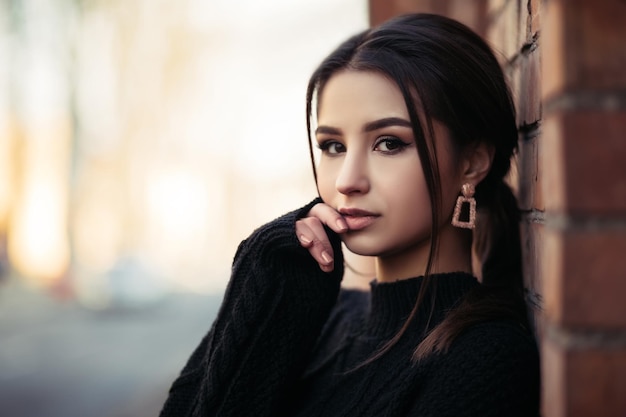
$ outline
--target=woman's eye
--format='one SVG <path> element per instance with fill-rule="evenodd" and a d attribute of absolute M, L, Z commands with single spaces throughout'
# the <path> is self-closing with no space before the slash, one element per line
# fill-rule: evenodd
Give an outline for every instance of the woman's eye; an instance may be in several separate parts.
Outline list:
<path fill-rule="evenodd" d="M 393 153 L 398 152 L 405 148 L 408 144 L 401 140 L 397 138 L 393 137 L 385 137 L 380 139 L 376 142 L 375 149 L 376 150 L 386 153 Z"/>
<path fill-rule="evenodd" d="M 321 143 L 317 146 L 325 153 L 330 154 L 338 154 L 346 151 L 344 145 L 339 142 L 330 140 Z"/>

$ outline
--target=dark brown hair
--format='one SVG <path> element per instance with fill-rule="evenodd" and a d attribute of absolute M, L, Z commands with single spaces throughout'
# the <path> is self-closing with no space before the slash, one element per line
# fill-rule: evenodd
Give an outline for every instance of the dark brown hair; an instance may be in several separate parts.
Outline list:
<path fill-rule="evenodd" d="M 461 332 L 473 324 L 495 318 L 513 319 L 526 326 L 527 320 L 524 300 L 519 225 L 520 216 L 516 198 L 504 179 L 510 168 L 511 159 L 517 148 L 517 132 L 514 105 L 500 65 L 488 45 L 465 25 L 445 17 L 428 14 L 412 14 L 399 17 L 354 36 L 343 43 L 324 60 L 312 75 L 307 90 L 307 124 L 314 175 L 317 179 L 313 151 L 311 127 L 315 97 L 320 97 L 328 80 L 340 70 L 370 71 L 381 74 L 394 82 L 402 93 L 408 112 L 431 200 L 432 236 L 425 278 L 412 313 L 403 327 L 371 361 L 383 354 L 400 339 L 422 302 L 428 288 L 437 283 L 428 277 L 437 253 L 441 206 L 441 186 L 432 123 L 433 118 L 446 126 L 458 152 L 479 143 L 485 143 L 495 151 L 490 171 L 477 187 L 475 196 L 479 210 L 478 226 L 474 233 L 474 245 L 482 265 L 482 285 L 472 292 L 434 328 L 416 348 L 414 359 L 420 360 L 432 353 L 445 351 Z M 418 100 L 423 119 L 417 112 Z"/>

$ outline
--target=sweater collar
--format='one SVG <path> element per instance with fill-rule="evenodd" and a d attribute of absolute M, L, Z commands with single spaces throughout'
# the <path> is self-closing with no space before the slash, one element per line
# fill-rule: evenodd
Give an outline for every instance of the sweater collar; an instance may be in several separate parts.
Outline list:
<path fill-rule="evenodd" d="M 389 336 L 398 331 L 410 314 L 424 281 L 424 276 L 384 283 L 371 281 L 371 297 L 367 329 L 369 336 Z M 430 275 L 431 283 L 411 325 L 415 331 L 424 332 L 427 326 L 431 328 L 443 319 L 447 311 L 454 307 L 467 292 L 480 285 L 475 277 L 470 274 L 462 272 L 454 272 L 452 273 L 434 274 Z M 434 309 L 431 317 L 431 309 L 434 300 Z M 436 295 L 433 300 L 433 289 Z"/>

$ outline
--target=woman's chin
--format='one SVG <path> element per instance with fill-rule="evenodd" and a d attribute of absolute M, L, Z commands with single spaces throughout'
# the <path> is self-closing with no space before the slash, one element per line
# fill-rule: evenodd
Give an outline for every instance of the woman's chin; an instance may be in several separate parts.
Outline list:
<path fill-rule="evenodd" d="M 354 238 L 346 235 L 342 235 L 342 240 L 346 248 L 351 252 L 357 255 L 364 256 L 368 256 L 372 257 L 379 256 L 380 252 L 380 247 L 370 242 L 367 242 L 362 239 Z"/>

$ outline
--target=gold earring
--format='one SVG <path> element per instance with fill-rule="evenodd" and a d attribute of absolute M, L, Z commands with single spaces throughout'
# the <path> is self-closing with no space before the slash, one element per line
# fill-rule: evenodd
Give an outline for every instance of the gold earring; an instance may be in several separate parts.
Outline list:
<path fill-rule="evenodd" d="M 471 183 L 467 183 L 462 186 L 462 194 L 457 199 L 452 221 L 452 225 L 460 228 L 475 229 L 476 211 L 476 201 L 474 197 L 475 188 Z M 469 221 L 463 221 L 460 220 L 461 211 L 463 203 L 469 203 Z"/>

